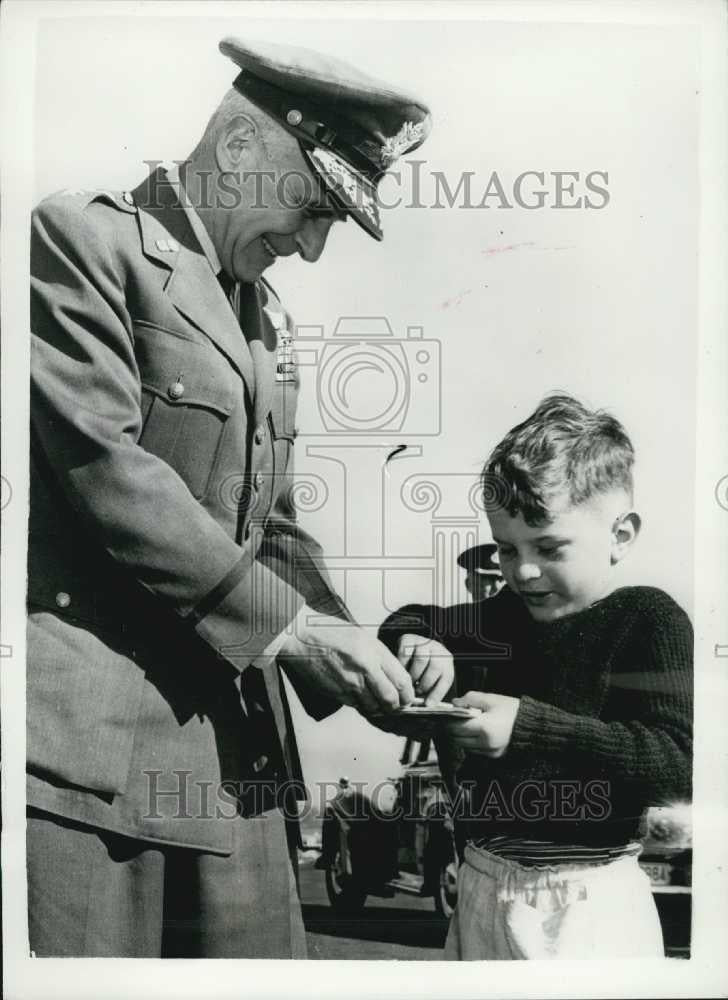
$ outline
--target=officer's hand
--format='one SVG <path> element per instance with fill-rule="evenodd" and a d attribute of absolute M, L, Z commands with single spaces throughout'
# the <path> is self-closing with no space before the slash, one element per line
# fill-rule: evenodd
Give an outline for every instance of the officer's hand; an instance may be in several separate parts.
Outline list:
<path fill-rule="evenodd" d="M 329 696 L 366 714 L 374 714 L 391 711 L 410 703 L 414 696 L 412 681 L 406 670 L 382 643 L 359 627 L 332 617 L 313 613 L 298 617 L 296 624 L 296 633 L 287 639 L 278 657 L 287 670 L 292 671 L 321 689 Z"/>
<path fill-rule="evenodd" d="M 452 654 L 440 642 L 413 634 L 405 634 L 400 639 L 397 656 L 399 661 L 407 670 L 413 682 L 415 693 L 424 699 L 425 705 L 431 705 L 443 700 L 452 687 L 454 680 L 454 666 Z"/>

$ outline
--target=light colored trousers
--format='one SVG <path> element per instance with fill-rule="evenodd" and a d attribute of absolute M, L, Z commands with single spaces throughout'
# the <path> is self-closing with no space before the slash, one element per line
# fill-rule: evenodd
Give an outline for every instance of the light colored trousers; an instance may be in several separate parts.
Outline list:
<path fill-rule="evenodd" d="M 495 960 L 663 957 L 664 951 L 660 922 L 647 877 L 636 862 L 642 848 L 636 844 L 633 853 L 602 865 L 578 864 L 528 868 L 468 844 L 458 876 L 458 900 L 445 945 L 445 958 L 456 960 Z"/>

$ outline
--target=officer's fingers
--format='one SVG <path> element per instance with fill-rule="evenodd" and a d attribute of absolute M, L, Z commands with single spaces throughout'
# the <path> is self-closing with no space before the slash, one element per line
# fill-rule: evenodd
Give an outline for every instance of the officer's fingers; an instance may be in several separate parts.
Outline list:
<path fill-rule="evenodd" d="M 364 679 L 366 692 L 373 705 L 368 711 L 372 714 L 393 711 L 400 706 L 399 692 L 386 675 L 382 669 L 367 674 Z"/>
<path fill-rule="evenodd" d="M 362 714 L 366 716 L 375 716 L 382 713 L 382 706 L 379 700 L 366 687 L 358 693 L 353 706 Z"/>
<path fill-rule="evenodd" d="M 381 671 L 389 682 L 395 689 L 397 693 L 397 701 L 394 707 L 399 707 L 410 703 L 414 697 L 413 684 L 410 675 L 384 645 L 379 642 Z"/>

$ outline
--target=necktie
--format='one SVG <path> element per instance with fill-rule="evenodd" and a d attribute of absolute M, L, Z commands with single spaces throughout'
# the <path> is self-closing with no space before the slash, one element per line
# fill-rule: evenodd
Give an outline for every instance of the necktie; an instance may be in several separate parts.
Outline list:
<path fill-rule="evenodd" d="M 222 269 L 218 274 L 218 280 L 235 313 L 237 314 L 236 302 L 237 284 L 236 280 L 229 275 Z"/>

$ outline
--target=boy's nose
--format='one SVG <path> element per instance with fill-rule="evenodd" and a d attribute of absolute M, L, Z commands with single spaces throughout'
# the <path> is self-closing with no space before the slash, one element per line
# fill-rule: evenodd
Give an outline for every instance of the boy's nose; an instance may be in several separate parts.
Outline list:
<path fill-rule="evenodd" d="M 525 583 L 533 579 L 538 579 L 541 574 L 539 567 L 536 564 L 528 562 L 521 562 L 516 568 L 516 578 L 521 583 Z"/>

